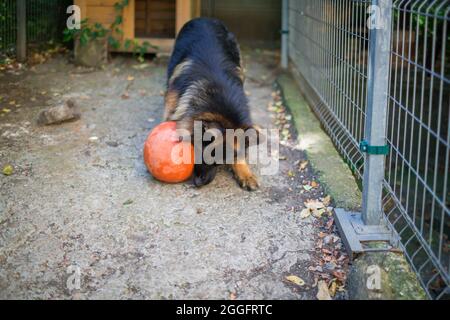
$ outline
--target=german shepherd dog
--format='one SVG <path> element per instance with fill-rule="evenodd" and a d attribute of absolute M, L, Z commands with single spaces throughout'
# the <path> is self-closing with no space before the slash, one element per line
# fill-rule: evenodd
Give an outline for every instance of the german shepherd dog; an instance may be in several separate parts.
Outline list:
<path fill-rule="evenodd" d="M 167 91 L 165 97 L 165 121 L 176 121 L 178 129 L 185 129 L 192 135 L 195 121 L 202 121 L 203 131 L 213 128 L 219 130 L 223 133 L 228 129 L 241 129 L 245 131 L 251 129 L 259 135 L 258 127 L 254 126 L 252 122 L 247 98 L 244 89 L 244 78 L 239 46 L 235 37 L 220 20 L 206 18 L 197 18 L 184 25 L 177 38 L 168 68 L 168 74 Z M 245 155 L 233 162 L 232 167 L 236 178 L 241 187 L 250 191 L 258 189 L 258 182 L 245 159 Z M 193 182 L 198 187 L 208 184 L 215 178 L 217 170 L 217 164 L 195 164 Z M 232 148 L 237 148 L 235 140 Z M 224 147 L 227 142 L 222 140 Z M 245 148 L 248 148 L 247 142 Z"/>

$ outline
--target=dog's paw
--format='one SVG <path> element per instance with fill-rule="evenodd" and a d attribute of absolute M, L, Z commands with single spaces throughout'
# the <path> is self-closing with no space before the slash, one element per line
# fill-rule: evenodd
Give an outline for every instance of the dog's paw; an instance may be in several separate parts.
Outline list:
<path fill-rule="evenodd" d="M 258 189 L 259 189 L 259 184 L 257 179 L 254 175 L 250 175 L 243 178 L 239 179 L 239 184 L 242 188 L 247 190 L 250 191 L 254 191 Z"/>

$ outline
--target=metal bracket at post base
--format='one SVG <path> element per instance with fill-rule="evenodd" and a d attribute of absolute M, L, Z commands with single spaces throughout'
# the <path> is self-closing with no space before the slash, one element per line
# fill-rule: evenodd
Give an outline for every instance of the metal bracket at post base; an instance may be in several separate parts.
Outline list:
<path fill-rule="evenodd" d="M 394 243 L 393 235 L 386 226 L 382 225 L 370 226 L 365 225 L 363 221 L 360 213 L 352 212 L 348 212 L 342 209 L 335 209 L 335 220 L 340 234 L 351 260 L 353 260 L 358 254 L 370 252 L 391 251 L 394 249 L 393 243 Z M 386 242 L 386 246 L 379 248 L 371 248 L 366 245 L 371 242 Z"/>

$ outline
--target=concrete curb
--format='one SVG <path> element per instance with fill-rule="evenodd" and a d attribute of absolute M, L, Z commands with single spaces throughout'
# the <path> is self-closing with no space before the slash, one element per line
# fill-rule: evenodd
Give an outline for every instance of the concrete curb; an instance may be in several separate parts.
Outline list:
<path fill-rule="evenodd" d="M 361 192 L 354 178 L 350 169 L 341 157 L 328 136 L 322 129 L 319 121 L 311 110 L 307 102 L 302 95 L 293 77 L 288 74 L 283 74 L 277 79 L 277 83 L 280 89 L 286 105 L 291 111 L 296 128 L 299 133 L 298 139 L 300 148 L 305 152 L 313 168 L 318 175 L 327 192 L 335 201 L 336 207 L 343 208 L 350 211 L 359 211 L 362 197 Z"/>

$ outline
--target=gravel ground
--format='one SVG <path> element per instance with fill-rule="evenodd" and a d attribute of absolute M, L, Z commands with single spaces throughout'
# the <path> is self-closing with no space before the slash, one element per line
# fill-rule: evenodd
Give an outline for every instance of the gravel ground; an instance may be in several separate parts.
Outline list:
<path fill-rule="evenodd" d="M 141 66 L 130 57 L 116 56 L 106 68 L 94 71 L 73 66 L 65 56 L 57 56 L 43 64 L 15 72 L 0 73 L 0 168 L 11 164 L 15 171 L 11 176 L 0 175 L 0 299 L 314 299 L 317 293 L 314 274 L 308 270 L 315 259 L 315 245 L 319 231 L 313 217 L 302 219 L 299 214 L 306 198 L 323 197 L 320 186 L 309 193 L 301 193 L 299 187 L 306 180 L 314 180 L 312 173 L 292 174 L 305 154 L 283 146 L 279 174 L 260 177 L 261 190 L 251 193 L 240 189 L 228 169 L 222 168 L 212 185 L 197 190 L 191 184 L 167 185 L 155 181 L 148 173 L 143 163 L 142 147 L 147 134 L 162 118 L 166 59 L 160 57 Z M 271 51 L 245 54 L 248 72 L 247 89 L 255 122 L 266 128 L 273 127 L 274 119 L 267 107 L 272 100 L 272 85 L 276 71 L 276 56 Z M 35 123 L 39 113 L 45 106 L 52 106 L 70 98 L 74 99 L 80 107 L 81 120 L 42 128 Z M 285 280 L 291 275 L 299 276 L 307 283 L 302 287 Z M 80 287 L 73 281 L 80 272 Z"/>

